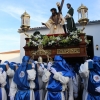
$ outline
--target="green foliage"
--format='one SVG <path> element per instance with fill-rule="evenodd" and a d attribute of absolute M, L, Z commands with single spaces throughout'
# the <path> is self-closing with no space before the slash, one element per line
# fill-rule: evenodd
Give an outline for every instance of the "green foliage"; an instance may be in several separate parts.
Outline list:
<path fill-rule="evenodd" d="M 32 36 L 31 34 L 31 42 L 30 42 L 26 45 L 31 46 L 39 46 L 37 45 L 41 44 L 46 47 L 47 46 L 52 46 L 56 47 L 57 46 L 62 46 L 60 47 L 65 46 L 63 47 L 69 46 L 73 46 L 74 44 L 74 46 L 79 44 L 82 40 L 81 38 L 80 40 L 79 33 L 80 35 L 80 30 L 76 30 L 78 31 L 71 32 L 69 36 L 65 36 L 61 35 L 56 36 L 52 35 L 54 36 L 41 35 L 39 31 L 34 32 Z M 85 35 L 85 40 L 88 45 L 90 43 L 89 39 L 88 41 Z"/>

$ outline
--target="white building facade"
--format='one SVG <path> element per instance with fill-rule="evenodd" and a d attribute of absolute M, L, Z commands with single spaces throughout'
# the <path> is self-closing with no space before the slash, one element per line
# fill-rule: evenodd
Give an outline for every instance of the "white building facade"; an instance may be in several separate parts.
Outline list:
<path fill-rule="evenodd" d="M 96 56 L 100 56 L 100 49 L 96 50 L 96 45 L 100 46 L 100 20 L 96 20 L 98 21 L 93 21 L 89 22 L 84 31 L 86 34 L 87 35 L 93 36 L 94 48 L 94 55 Z M 24 47 L 26 42 L 25 39 L 26 35 L 25 37 L 24 33 L 20 32 L 20 31 L 19 29 L 20 37 L 20 62 L 22 58 L 25 54 L 25 52 L 23 48 Z M 32 35 L 35 31 L 40 31 L 41 34 L 45 34 L 45 35 L 49 33 L 49 29 L 48 29 L 45 27 L 37 27 L 35 28 L 30 28 L 28 32 L 27 33 L 28 35 Z M 81 26 L 77 23 L 76 22 L 76 27 L 80 29 L 83 27 Z"/>
<path fill-rule="evenodd" d="M 5 61 L 13 62 L 20 63 L 20 50 L 16 50 L 14 51 L 4 52 L 0 53 L 0 58 L 2 61 L 2 63 Z"/>

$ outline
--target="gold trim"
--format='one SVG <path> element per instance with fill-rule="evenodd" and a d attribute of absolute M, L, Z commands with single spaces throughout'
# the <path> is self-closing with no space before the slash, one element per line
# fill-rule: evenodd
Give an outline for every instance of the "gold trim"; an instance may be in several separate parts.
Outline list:
<path fill-rule="evenodd" d="M 46 52 L 49 56 L 50 54 L 51 56 L 51 50 L 47 50 L 46 49 L 44 53 L 44 51 L 39 51 L 37 54 L 36 51 L 32 51 L 32 53 L 34 56 L 36 52 L 36 55 L 45 55 L 45 53 Z"/>
<path fill-rule="evenodd" d="M 57 54 L 79 54 L 80 52 L 80 48 L 72 48 L 68 49 L 57 49 Z"/>
<path fill-rule="evenodd" d="M 34 59 L 34 55 L 35 57 L 36 55 L 39 56 L 46 55 L 49 62 L 50 56 L 49 58 L 49 53 L 51 53 L 51 50 L 45 50 L 43 49 L 43 45 L 41 43 L 38 47 L 38 50 L 36 51 L 31 51 L 32 58 Z"/>
<path fill-rule="evenodd" d="M 30 15 L 25 11 L 21 16 L 21 18 L 25 17 L 29 17 L 30 19 Z"/>

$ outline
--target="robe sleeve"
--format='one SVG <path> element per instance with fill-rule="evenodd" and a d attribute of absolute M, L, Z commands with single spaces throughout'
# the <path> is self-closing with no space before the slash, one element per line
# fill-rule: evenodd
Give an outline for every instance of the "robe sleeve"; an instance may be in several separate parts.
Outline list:
<path fill-rule="evenodd" d="M 44 82 L 48 82 L 49 80 L 49 76 L 50 78 L 51 73 L 45 68 L 43 72 L 42 81 Z"/>
<path fill-rule="evenodd" d="M 63 16 L 60 14 L 61 22 L 60 24 L 63 25 L 65 24 L 65 20 Z"/>
<path fill-rule="evenodd" d="M 74 100 L 73 95 L 73 83 L 72 78 L 70 78 L 68 83 L 68 87 L 69 91 L 68 92 L 69 96 L 68 100 Z"/>
<path fill-rule="evenodd" d="M 5 71 L 2 73 L 0 73 L 0 84 L 3 86 L 7 85 L 6 84 L 6 72 Z"/>
<path fill-rule="evenodd" d="M 30 83 L 30 89 L 34 89 L 35 88 L 35 84 L 34 81 L 31 80 Z"/>
<path fill-rule="evenodd" d="M 47 28 L 51 29 L 51 27 L 54 23 L 52 19 L 49 19 L 45 24 Z"/>
<path fill-rule="evenodd" d="M 27 70 L 28 76 L 28 80 L 35 80 L 36 75 L 36 71 L 33 69 L 29 70 Z"/>
<path fill-rule="evenodd" d="M 11 77 L 15 76 L 14 75 L 14 70 L 13 70 L 9 67 L 10 68 L 6 71 L 8 76 Z"/>
<path fill-rule="evenodd" d="M 69 80 L 69 77 L 61 76 L 63 75 L 59 72 L 57 72 L 55 73 L 53 78 L 59 81 L 63 84 L 67 84 Z"/>
<path fill-rule="evenodd" d="M 9 95 L 10 97 L 14 97 L 17 91 L 17 86 L 14 82 L 13 80 L 12 80 L 10 88 L 10 92 Z"/>
<path fill-rule="evenodd" d="M 43 75 L 43 71 L 42 67 L 39 67 L 38 70 L 38 75 L 42 76 Z"/>
<path fill-rule="evenodd" d="M 75 76 L 72 80 L 73 84 L 73 92 L 74 98 L 77 98 L 78 96 L 78 78 L 77 80 L 78 77 L 76 73 L 76 78 Z"/>
<path fill-rule="evenodd" d="M 88 66 L 88 62 L 83 63 L 85 64 L 81 64 L 79 72 L 81 77 L 84 78 L 88 77 L 89 73 Z"/>

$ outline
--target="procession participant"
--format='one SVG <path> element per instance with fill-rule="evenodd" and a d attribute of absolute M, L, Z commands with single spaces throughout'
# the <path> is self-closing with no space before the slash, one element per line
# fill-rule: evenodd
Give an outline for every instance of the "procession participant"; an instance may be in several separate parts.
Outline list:
<path fill-rule="evenodd" d="M 18 64 L 14 62 L 10 62 L 10 67 L 13 71 L 14 69 L 14 73 L 18 67 L 19 64 Z"/>
<path fill-rule="evenodd" d="M 34 92 L 33 89 L 35 88 L 35 84 L 33 80 L 35 80 L 36 75 L 36 71 L 34 70 L 34 66 L 30 65 L 32 66 L 28 66 L 28 64 L 30 57 L 28 56 L 24 56 L 22 60 L 22 63 L 20 67 L 16 70 L 12 83 L 11 82 L 10 92 L 9 97 L 10 95 L 10 100 L 35 100 L 34 96 Z"/>
<path fill-rule="evenodd" d="M 73 91 L 72 92 L 73 92 L 73 96 L 75 100 L 77 100 L 78 98 L 79 89 L 80 89 L 80 77 L 78 72 L 79 70 L 78 70 L 79 69 L 79 64 L 70 65 L 70 68 L 73 74 L 72 79 L 70 81 L 73 81 L 71 82 L 73 87 Z M 69 84 L 69 85 L 71 85 Z M 71 87 L 72 88 L 72 87 Z M 72 89 L 71 90 L 72 90 Z"/>
<path fill-rule="evenodd" d="M 51 68 L 51 71 L 50 71 L 46 69 L 45 68 L 43 74 L 42 78 L 43 82 L 46 82 L 47 84 L 46 88 L 47 90 L 46 97 L 45 95 L 45 100 L 65 100 L 64 91 L 65 93 L 66 84 L 68 83 L 70 74 L 68 68 L 67 69 L 68 66 L 63 65 L 63 59 L 60 55 L 56 55 L 54 58 L 54 62 Z"/>
<path fill-rule="evenodd" d="M 6 72 L 7 76 L 6 81 L 7 83 L 5 87 L 7 95 L 7 100 L 10 100 L 9 93 L 11 81 L 14 75 L 14 70 L 10 68 L 10 63 L 7 61 L 6 61 L 3 63 L 6 67 Z"/>
<path fill-rule="evenodd" d="M 15 62 L 11 62 L 9 65 L 10 69 L 14 71 L 15 74 L 16 69 L 17 71 L 18 66 Z M 9 84 L 11 84 L 14 74 L 12 75 L 9 74 Z M 6 72 L 9 73 L 11 72 Z"/>
<path fill-rule="evenodd" d="M 6 82 L 6 66 L 4 65 L 0 65 L 0 100 L 7 100 L 7 96 L 5 88 Z"/>
<path fill-rule="evenodd" d="M 69 73 L 70 73 L 69 76 L 69 81 L 67 85 L 66 83 L 67 87 L 66 85 L 65 97 L 65 100 L 74 100 L 73 91 L 73 80 L 72 82 L 73 73 L 68 63 L 66 63 L 66 62 L 63 58 L 63 64 L 65 67 L 66 65 Z"/>
<path fill-rule="evenodd" d="M 53 61 L 51 57 L 47 63 L 47 64 L 45 68 L 49 71 L 51 70 L 51 66 L 53 65 Z M 44 98 L 45 96 L 47 91 L 45 87 L 46 87 L 46 82 L 44 82 Z M 42 74 L 43 76 L 43 73 Z"/>
<path fill-rule="evenodd" d="M 67 3 L 67 8 L 69 9 L 66 16 L 65 17 L 65 18 L 67 22 L 67 31 L 70 32 L 78 30 L 77 29 L 73 18 L 74 10 L 71 6 L 71 4 Z"/>
<path fill-rule="evenodd" d="M 50 33 L 48 34 L 64 34 L 63 26 L 65 22 L 65 20 L 61 14 L 57 12 L 56 8 L 53 8 L 50 10 L 52 14 L 48 21 L 46 23 L 42 23 L 42 25 L 44 25 L 48 28 L 50 29 Z"/>
<path fill-rule="evenodd" d="M 43 87 L 42 74 L 44 66 L 43 64 L 42 57 L 40 57 L 39 56 L 38 61 L 35 61 L 32 59 L 29 61 L 32 62 L 32 66 L 36 66 L 34 68 L 36 72 L 36 77 L 34 81 L 35 83 L 34 93 L 35 95 L 35 100 L 44 100 L 44 94 Z M 39 69 L 39 67 L 40 67 L 40 68 Z"/>
<path fill-rule="evenodd" d="M 92 60 L 88 60 L 83 64 L 80 66 L 80 71 L 79 71 L 81 76 L 84 80 L 84 87 L 83 96 L 82 100 L 100 100 L 100 66 L 99 57 L 94 57 L 94 59 Z"/>
<path fill-rule="evenodd" d="M 7 94 L 7 100 L 10 100 L 9 95 L 10 88 L 11 82 L 13 78 L 15 71 L 17 68 L 17 64 L 14 62 L 8 63 L 10 62 L 6 61 L 5 60 L 4 65 L 6 65 L 6 67 L 7 79 L 6 78 L 7 83 L 5 87 Z"/>

